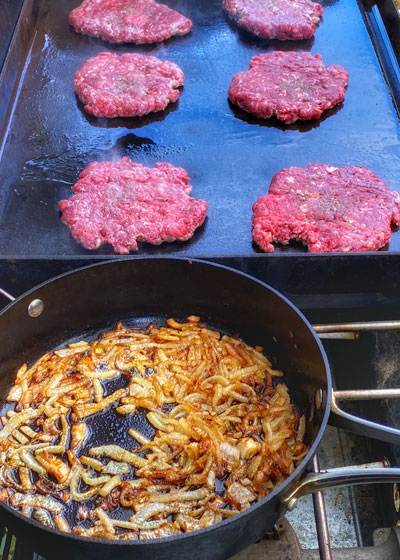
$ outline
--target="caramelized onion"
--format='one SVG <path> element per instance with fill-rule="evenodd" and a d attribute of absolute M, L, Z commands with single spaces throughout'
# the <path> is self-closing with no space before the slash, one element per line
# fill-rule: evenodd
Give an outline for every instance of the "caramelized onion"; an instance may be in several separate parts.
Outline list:
<path fill-rule="evenodd" d="M 299 415 L 283 382 L 273 385 L 272 378 L 282 378 L 282 372 L 274 370 L 260 347 L 252 348 L 236 338 L 231 338 L 206 328 L 197 316 L 189 316 L 187 323 L 168 318 L 166 327 L 151 325 L 145 330 L 125 328 L 121 323 L 92 343 L 81 341 L 44 355 L 30 367 L 25 363 L 20 369 L 6 400 L 16 406 L 1 417 L 0 442 L 0 501 L 7 501 L 24 515 L 35 518 L 45 525 L 84 536 L 112 539 L 152 539 L 207 527 L 235 515 L 266 495 L 292 472 L 309 449 L 303 443 L 306 427 L 305 417 Z M 123 447 L 110 438 L 106 445 L 94 446 L 96 435 L 82 419 L 97 414 L 133 415 L 141 408 L 145 408 L 147 420 L 156 431 L 151 439 L 132 427 L 127 430 L 132 443 Z M 75 527 L 69 527 L 59 500 L 80 503 Z M 129 510 L 129 521 L 118 520 L 114 511 L 118 505 Z M 107 382 L 121 379 L 125 386 L 107 395 Z M 93 498 L 86 506 L 82 503 Z"/>

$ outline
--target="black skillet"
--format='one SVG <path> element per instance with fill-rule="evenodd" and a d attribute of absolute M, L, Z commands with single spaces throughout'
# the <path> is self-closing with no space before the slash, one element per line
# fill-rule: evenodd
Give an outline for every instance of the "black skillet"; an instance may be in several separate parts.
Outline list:
<path fill-rule="evenodd" d="M 0 394 L 4 398 L 13 381 L 16 370 L 25 361 L 32 362 L 47 351 L 72 340 L 94 337 L 102 330 L 113 328 L 118 319 L 138 327 L 153 322 L 162 323 L 167 316 L 182 319 L 192 314 L 199 315 L 208 326 L 232 335 L 236 333 L 249 344 L 263 346 L 266 354 L 285 374 L 284 381 L 288 385 L 293 401 L 307 417 L 306 443 L 310 445 L 310 451 L 291 476 L 266 498 L 235 517 L 206 529 L 173 537 L 148 541 L 111 541 L 84 538 L 59 532 L 24 517 L 4 504 L 0 505 L 0 521 L 25 536 L 25 542 L 49 560 L 53 558 L 73 560 L 95 559 L 186 560 L 225 560 L 255 542 L 273 526 L 285 510 L 294 506 L 299 495 L 329 486 L 362 482 L 400 482 L 400 469 L 342 469 L 317 475 L 304 475 L 322 437 L 331 412 L 332 390 L 328 361 L 322 346 L 312 327 L 298 310 L 274 289 L 251 277 L 228 268 L 201 261 L 166 258 L 138 259 L 134 258 L 95 265 L 59 277 L 41 285 L 22 296 L 6 307 L 0 315 Z M 104 424 L 96 443 L 116 443 L 124 430 Z M 377 427 L 358 419 L 355 429 L 377 436 Z M 386 429 L 382 436 L 399 442 L 399 431 Z M 146 422 L 132 419 L 140 429 L 146 429 Z"/>

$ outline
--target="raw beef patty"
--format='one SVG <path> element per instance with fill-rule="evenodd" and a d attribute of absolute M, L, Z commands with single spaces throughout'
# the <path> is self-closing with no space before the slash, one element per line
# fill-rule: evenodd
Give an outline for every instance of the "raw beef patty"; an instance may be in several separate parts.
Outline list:
<path fill-rule="evenodd" d="M 334 65 L 324 67 L 321 56 L 305 52 L 285 52 L 278 51 L 259 55 L 252 58 L 248 70 L 235 75 L 228 92 L 229 100 L 243 109 L 259 117 L 269 118 L 275 114 L 278 119 L 288 123 L 292 123 L 299 119 L 307 120 L 320 118 L 324 110 L 332 108 L 344 99 L 345 91 L 348 81 L 348 73 L 343 67 Z"/>
<path fill-rule="evenodd" d="M 125 157 L 116 162 L 93 162 L 81 173 L 78 182 L 71 188 L 75 194 L 69 199 L 58 202 L 62 214 L 61 221 L 69 227 L 74 238 L 88 249 L 96 249 L 104 243 L 110 243 L 117 253 L 125 254 L 138 249 L 137 241 L 143 241 L 156 245 L 166 241 L 185 241 L 191 238 L 195 230 L 204 222 L 208 206 L 204 200 L 196 200 L 189 195 L 191 190 L 187 173 L 184 169 L 175 167 L 168 163 L 156 163 L 153 169 L 131 162 L 129 158 Z"/>
<path fill-rule="evenodd" d="M 286 40 L 291 39 L 306 39 L 312 37 L 323 13 L 323 9 L 321 5 L 310 0 L 224 0 L 223 7 L 239 26 L 261 38 Z"/>
<path fill-rule="evenodd" d="M 108 41 L 117 43 L 126 42 L 133 42 L 137 44 L 159 42 L 176 35 L 182 35 L 188 33 L 192 27 L 192 21 L 164 5 L 151 0 L 84 0 L 82 4 L 70 12 L 69 21 L 76 31 L 85 34 L 98 37 Z"/>
<path fill-rule="evenodd" d="M 132 53 L 119 56 L 113 53 L 101 52 L 96 57 L 88 59 L 75 74 L 74 81 L 75 91 L 84 105 L 85 111 L 97 117 L 125 117 L 142 116 L 151 112 L 164 110 L 170 102 L 176 102 L 179 96 L 179 89 L 183 84 L 184 78 L 182 70 L 174 63 L 167 61 L 162 61 L 155 57 Z"/>
<path fill-rule="evenodd" d="M 286 244 L 292 239 L 301 241 L 307 245 L 310 252 L 357 252 L 378 250 L 390 241 L 392 223 L 398 225 L 400 221 L 400 206 L 398 193 L 390 190 L 384 181 L 375 176 L 373 172 L 363 167 L 350 166 L 334 167 L 325 164 L 313 163 L 304 168 L 293 167 L 281 170 L 273 177 L 268 194 L 258 199 L 253 206 L 253 240 L 266 252 L 274 252 L 273 241 Z"/>

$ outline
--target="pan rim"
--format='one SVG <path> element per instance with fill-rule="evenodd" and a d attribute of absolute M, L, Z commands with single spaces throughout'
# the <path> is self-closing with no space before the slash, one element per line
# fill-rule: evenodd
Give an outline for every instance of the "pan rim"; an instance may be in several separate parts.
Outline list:
<path fill-rule="evenodd" d="M 273 491 L 264 498 L 238 514 L 208 527 L 193 531 L 176 535 L 154 539 L 132 540 L 114 540 L 82 536 L 71 533 L 62 532 L 54 528 L 45 526 L 35 520 L 26 517 L 7 504 L 0 502 L 0 506 L 19 520 L 54 536 L 79 541 L 85 544 L 128 546 L 157 546 L 171 542 L 179 541 L 207 534 L 231 523 L 239 521 L 249 514 L 264 506 L 275 498 L 291 484 L 300 477 L 314 455 L 325 432 L 330 414 L 332 395 L 332 381 L 328 358 L 321 342 L 311 324 L 301 311 L 284 295 L 268 284 L 244 272 L 225 265 L 201 259 L 186 257 L 170 257 L 150 256 L 138 257 L 134 256 L 102 261 L 63 273 L 41 283 L 20 295 L 1 310 L 0 316 L 2 316 L 16 304 L 48 285 L 65 277 L 91 269 L 125 261 L 157 260 L 162 261 L 184 261 L 190 264 L 194 262 L 220 269 L 239 275 L 271 291 L 293 310 L 308 328 L 316 343 L 321 355 L 325 369 L 327 385 L 325 403 L 325 408 L 318 433 L 307 454 L 289 477 L 283 482 L 275 487 Z"/>

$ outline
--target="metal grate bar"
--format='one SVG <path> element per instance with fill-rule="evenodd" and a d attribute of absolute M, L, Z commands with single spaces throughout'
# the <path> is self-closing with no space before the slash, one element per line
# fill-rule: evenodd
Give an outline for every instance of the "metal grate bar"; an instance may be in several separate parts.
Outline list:
<path fill-rule="evenodd" d="M 32 546 L 24 541 L 23 537 L 16 538 L 8 528 L 0 527 L 0 560 L 45 560 L 33 551 Z"/>
<path fill-rule="evenodd" d="M 0 560 L 3 560 L 3 553 L 5 542 L 7 531 L 7 529 L 3 526 L 1 526 L 0 529 Z"/>
<path fill-rule="evenodd" d="M 313 502 L 316 525 L 319 549 L 320 560 L 333 560 L 332 549 L 331 551 L 329 532 L 326 513 L 325 502 L 323 493 L 320 491 L 313 494 Z M 313 459 L 313 469 L 316 473 L 320 472 L 318 458 L 316 454 Z"/>
<path fill-rule="evenodd" d="M 14 548 L 15 544 L 15 539 L 9 530 L 6 529 L 5 537 L 3 537 L 3 540 L 1 548 L 1 560 L 8 560 L 10 556 L 11 560 L 13 557 Z"/>

